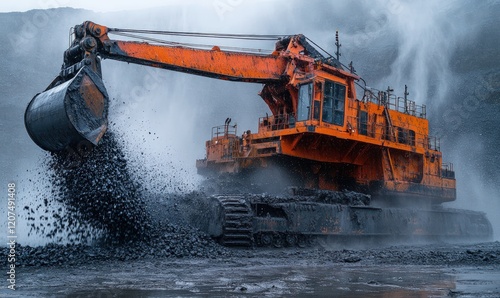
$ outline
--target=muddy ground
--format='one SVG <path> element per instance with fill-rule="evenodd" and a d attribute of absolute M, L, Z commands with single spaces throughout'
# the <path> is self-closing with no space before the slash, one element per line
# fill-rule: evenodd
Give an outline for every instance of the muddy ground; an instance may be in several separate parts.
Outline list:
<path fill-rule="evenodd" d="M 101 259 L 94 251 L 82 249 L 76 253 L 84 262 L 29 266 L 18 267 L 16 273 L 16 291 L 2 287 L 1 297 L 99 297 L 230 296 L 274 297 L 278 296 L 381 297 L 500 297 L 500 242 L 474 244 L 445 244 L 393 246 L 365 249 L 343 249 L 329 243 L 319 242 L 314 246 L 301 249 L 224 249 L 219 255 L 199 257 L 193 256 L 157 258 L 149 253 L 131 260 Z M 68 252 L 67 246 L 51 247 L 52 258 Z"/>

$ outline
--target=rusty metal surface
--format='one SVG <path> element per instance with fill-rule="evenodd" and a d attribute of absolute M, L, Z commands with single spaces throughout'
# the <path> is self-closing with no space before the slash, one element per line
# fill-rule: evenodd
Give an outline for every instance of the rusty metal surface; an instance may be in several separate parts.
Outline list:
<path fill-rule="evenodd" d="M 28 133 L 34 142 L 44 150 L 53 151 L 60 151 L 72 145 L 77 145 L 80 141 L 87 140 L 96 145 L 107 130 L 108 95 L 100 77 L 91 70 L 84 67 L 72 79 L 36 95 L 29 104 L 25 113 L 25 125 Z"/>
<path fill-rule="evenodd" d="M 229 196 L 220 196 L 210 197 L 203 205 L 204 216 L 218 229 L 207 229 L 208 225 L 204 224 L 200 225 L 199 218 L 196 219 L 199 228 L 214 237 L 223 240 L 228 230 L 233 235 L 247 237 L 248 228 L 247 221 L 251 216 L 251 229 L 254 240 L 244 239 L 249 247 L 253 242 L 258 246 L 274 245 L 275 247 L 301 245 L 300 240 L 326 237 L 340 239 L 364 237 L 383 240 L 401 240 L 448 241 L 464 240 L 485 241 L 491 240 L 493 234 L 492 227 L 484 213 L 457 209 L 433 208 L 424 209 L 414 208 L 378 208 L 365 205 L 356 198 L 353 202 L 359 202 L 356 206 L 343 204 L 339 204 L 338 200 L 328 201 L 320 200 L 318 196 L 308 197 L 273 197 L 253 195 L 230 195 L 231 200 L 236 200 L 241 204 L 247 205 L 253 211 L 249 213 L 246 209 L 239 213 L 231 212 L 230 229 L 227 229 L 227 218 L 220 215 L 228 212 L 228 207 L 223 204 Z M 352 194 L 347 193 L 343 196 Z"/>
<path fill-rule="evenodd" d="M 492 229 L 491 225 L 483 213 L 464 210 L 446 209 L 377 208 L 366 206 L 352 206 L 333 204 L 327 204 L 307 202 L 299 202 L 295 203 L 282 203 L 274 204 L 272 208 L 281 208 L 284 212 L 287 223 L 286 230 L 276 230 L 274 225 L 266 225 L 273 217 L 255 217 L 254 232 L 271 231 L 315 235 L 374 236 L 409 237 L 436 237 L 445 239 L 451 237 L 459 239 L 474 239 L 487 240 L 492 237 Z"/>

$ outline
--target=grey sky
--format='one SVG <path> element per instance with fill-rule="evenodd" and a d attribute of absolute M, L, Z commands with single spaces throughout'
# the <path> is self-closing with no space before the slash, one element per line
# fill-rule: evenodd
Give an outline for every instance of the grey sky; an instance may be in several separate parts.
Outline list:
<path fill-rule="evenodd" d="M 85 1 L 65 0 L 7 0 L 0 0 L 0 12 L 25 11 L 33 9 L 45 9 L 59 7 L 65 7 L 82 8 L 100 12 L 126 10 L 146 8 L 190 2 L 195 2 L 195 0 L 148 0 L 132 1 L 128 0 L 120 1 L 86 0 Z"/>

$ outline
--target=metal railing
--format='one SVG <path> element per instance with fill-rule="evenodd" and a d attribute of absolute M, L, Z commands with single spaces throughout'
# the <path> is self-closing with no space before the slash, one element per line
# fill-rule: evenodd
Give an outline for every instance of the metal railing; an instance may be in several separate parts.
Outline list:
<path fill-rule="evenodd" d="M 295 127 L 296 119 L 294 114 L 280 114 L 282 115 L 272 116 L 260 117 L 259 120 L 259 128 L 264 128 L 267 130 L 277 130 Z"/>
<path fill-rule="evenodd" d="M 442 177 L 449 178 L 455 179 L 455 173 L 453 167 L 453 163 L 443 163 L 442 166 Z"/>
<path fill-rule="evenodd" d="M 372 88 L 366 88 L 363 96 L 362 101 L 367 102 L 372 102 L 382 106 L 387 106 L 389 109 L 404 113 L 421 118 L 426 119 L 426 105 L 418 105 L 412 100 L 406 98 L 400 97 L 393 95 L 388 92 L 379 90 Z"/>
<path fill-rule="evenodd" d="M 223 125 L 212 127 L 212 138 L 224 138 L 230 136 L 236 136 L 237 134 L 237 126 L 236 124 L 234 125 Z"/>
<path fill-rule="evenodd" d="M 357 134 L 361 134 L 371 138 L 383 140 L 388 140 L 403 144 L 434 150 L 440 151 L 440 139 L 436 137 L 420 134 L 406 128 L 395 126 L 390 131 L 389 126 L 383 124 L 367 122 L 365 123 L 360 123 L 358 117 L 348 116 L 347 119 L 349 129 L 356 132 Z M 268 116 L 259 118 L 259 129 L 263 129 L 270 131 L 295 127 L 296 119 L 293 114 L 283 114 L 285 115 L 273 116 Z M 223 125 L 220 129 L 224 129 Z M 233 134 L 237 134 L 235 130 Z"/>
<path fill-rule="evenodd" d="M 240 140 L 237 134 L 237 125 L 232 125 L 227 124 L 223 125 L 212 127 L 212 139 L 208 142 L 210 142 L 210 146 L 215 146 L 220 148 L 221 155 L 220 158 L 224 160 L 231 160 L 237 157 L 240 146 Z"/>
<path fill-rule="evenodd" d="M 388 140 L 403 144 L 425 148 L 440 151 L 440 139 L 435 137 L 417 133 L 411 130 L 402 127 L 394 126 L 392 130 L 389 129 L 389 126 L 377 123 L 367 122 L 361 124 L 358 117 L 349 116 L 347 119 L 349 129 L 353 132 L 372 138 L 382 140 Z"/>
<path fill-rule="evenodd" d="M 432 150 L 435 150 L 440 151 L 440 139 L 436 137 L 430 136 L 428 136 L 428 147 L 426 147 Z"/>

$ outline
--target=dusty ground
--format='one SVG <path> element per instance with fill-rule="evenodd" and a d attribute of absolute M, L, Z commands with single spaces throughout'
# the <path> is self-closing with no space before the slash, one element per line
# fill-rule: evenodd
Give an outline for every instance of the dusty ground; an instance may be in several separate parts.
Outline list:
<path fill-rule="evenodd" d="M 2 287 L 1 297 L 152 297 L 175 296 L 264 296 L 273 297 L 277 296 L 396 297 L 500 297 L 500 242 L 478 244 L 460 245 L 443 244 L 438 245 L 394 246 L 372 249 L 343 249 L 323 244 L 303 249 L 232 249 L 217 257 L 176 257 L 156 258 L 152 256 L 129 261 L 94 259 L 80 265 L 28 266 L 17 269 L 16 292 Z"/>

